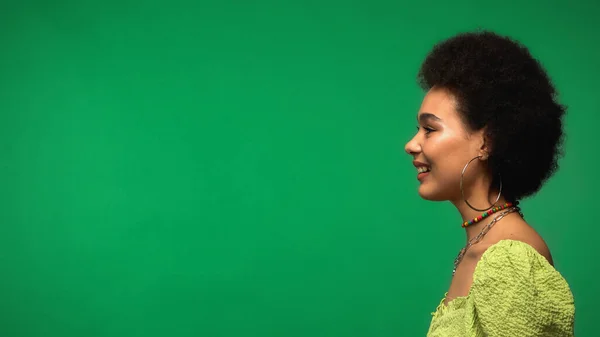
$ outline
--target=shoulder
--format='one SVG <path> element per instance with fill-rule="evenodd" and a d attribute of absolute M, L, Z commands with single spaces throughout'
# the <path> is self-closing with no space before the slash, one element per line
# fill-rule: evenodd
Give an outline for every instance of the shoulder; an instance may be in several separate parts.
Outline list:
<path fill-rule="evenodd" d="M 553 266 L 553 262 L 550 250 L 541 235 L 523 219 L 517 218 L 503 224 L 503 226 L 496 228 L 497 231 L 491 235 L 488 235 L 488 247 L 494 247 L 494 250 L 500 252 L 508 252 L 512 251 L 523 252 L 529 252 L 535 255 L 544 257 Z"/>
<path fill-rule="evenodd" d="M 554 324 L 548 320 L 559 319 L 565 328 L 569 328 L 573 318 L 574 308 L 573 297 L 567 282 L 539 251 L 531 245 L 522 241 L 508 239 L 504 239 L 488 247 L 482 254 L 473 274 L 473 281 L 471 295 L 476 312 L 482 323 L 487 326 L 499 328 L 508 321 L 517 326 L 537 326 L 541 328 L 546 324 Z"/>
<path fill-rule="evenodd" d="M 474 282 L 477 280 L 485 280 L 492 277 L 497 279 L 506 278 L 513 278 L 516 276 L 524 276 L 527 274 L 532 277 L 536 274 L 551 274 L 556 273 L 547 256 L 546 255 L 547 249 L 536 248 L 531 244 L 523 241 L 510 239 L 503 239 L 494 244 L 490 245 L 480 252 L 480 258 L 474 272 Z"/>

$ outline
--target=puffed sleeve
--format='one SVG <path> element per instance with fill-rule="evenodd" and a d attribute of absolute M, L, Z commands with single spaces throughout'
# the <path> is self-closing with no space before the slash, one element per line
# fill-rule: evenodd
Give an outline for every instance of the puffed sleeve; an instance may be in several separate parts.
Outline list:
<path fill-rule="evenodd" d="M 574 336 L 574 299 L 568 284 L 559 272 L 541 255 L 532 246 L 519 241 L 505 240 L 488 248 L 481 258 L 474 272 L 471 293 L 473 304 L 473 323 L 477 325 L 478 335 L 487 336 L 518 336 L 522 337 L 533 336 Z"/>

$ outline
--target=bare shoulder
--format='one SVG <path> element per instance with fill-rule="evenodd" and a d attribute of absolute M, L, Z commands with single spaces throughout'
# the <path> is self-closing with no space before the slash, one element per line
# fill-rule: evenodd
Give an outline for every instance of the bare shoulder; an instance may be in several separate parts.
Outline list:
<path fill-rule="evenodd" d="M 552 257 L 549 248 L 539 233 L 538 233 L 521 218 L 515 219 L 516 218 L 508 219 L 503 220 L 502 226 L 495 227 L 479 242 L 471 246 L 466 252 L 454 275 L 445 300 L 446 305 L 455 298 L 467 296 L 471 288 L 473 280 L 473 274 L 479 262 L 486 251 L 491 247 L 503 240 L 510 240 L 522 242 L 530 246 L 547 259 L 550 264 L 553 265 Z"/>
<path fill-rule="evenodd" d="M 552 265 L 554 265 L 551 253 L 549 248 L 547 244 L 539 234 L 535 232 L 535 235 L 531 235 L 523 236 L 516 235 L 510 238 L 510 239 L 523 242 L 529 245 L 535 249 L 539 254 L 545 257 L 548 262 Z"/>
<path fill-rule="evenodd" d="M 501 230 L 489 237 L 483 248 L 488 247 L 502 240 L 510 240 L 519 241 L 527 244 L 537 251 L 540 255 L 544 256 L 551 265 L 554 265 L 550 250 L 547 244 L 540 234 L 536 230 L 523 220 L 519 219 L 520 220 L 508 222 L 503 226 L 503 230 Z"/>

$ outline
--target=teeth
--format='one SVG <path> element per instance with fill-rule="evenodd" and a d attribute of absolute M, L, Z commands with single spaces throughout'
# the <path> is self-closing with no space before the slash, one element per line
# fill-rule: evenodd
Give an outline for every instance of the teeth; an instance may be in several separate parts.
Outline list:
<path fill-rule="evenodd" d="M 422 166 L 417 168 L 418 172 L 419 173 L 423 173 L 428 172 L 431 170 L 427 167 Z"/>

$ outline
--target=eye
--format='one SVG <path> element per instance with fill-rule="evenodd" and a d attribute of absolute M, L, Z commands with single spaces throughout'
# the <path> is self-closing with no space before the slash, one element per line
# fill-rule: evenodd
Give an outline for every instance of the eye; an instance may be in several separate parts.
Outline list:
<path fill-rule="evenodd" d="M 423 130 L 424 128 L 426 134 L 429 134 L 431 132 L 435 131 L 435 130 L 428 127 L 423 127 Z M 420 126 L 416 126 L 418 132 L 420 130 Z"/>

